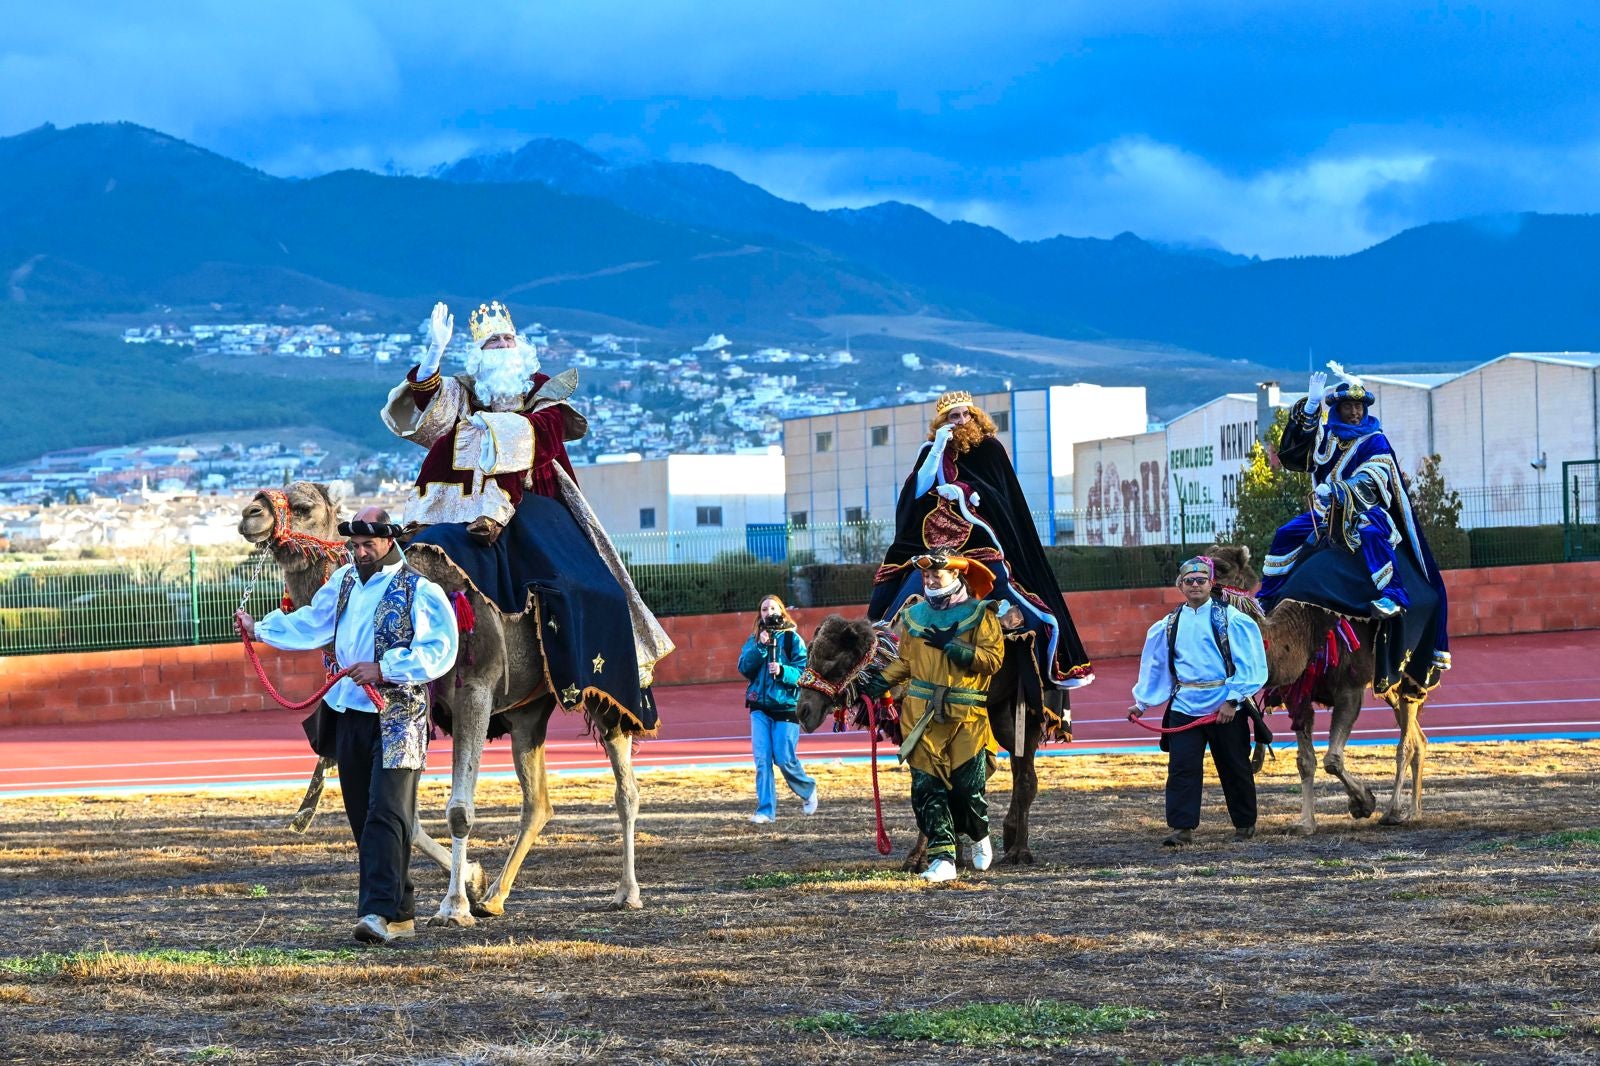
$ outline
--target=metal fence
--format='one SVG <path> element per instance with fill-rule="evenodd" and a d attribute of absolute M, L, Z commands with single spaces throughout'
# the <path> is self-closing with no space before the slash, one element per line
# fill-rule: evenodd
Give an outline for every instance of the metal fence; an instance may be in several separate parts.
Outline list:
<path fill-rule="evenodd" d="M 255 566 L 243 556 L 210 557 L 191 554 L 162 558 L 34 562 L 0 559 L 0 655 L 222 642 L 234 639 L 230 618 Z M 820 607 L 862 604 L 870 594 L 873 575 L 894 535 L 891 521 L 876 519 L 843 524 L 627 533 L 613 538 L 646 602 L 661 616 L 751 610 L 766 593 L 777 593 L 794 605 Z M 1065 591 L 1144 587 L 1166 584 L 1178 560 L 1212 542 L 1232 539 L 1237 524 L 1231 506 L 1185 506 L 1177 517 L 1100 509 L 1033 514 L 1048 561 Z M 1514 490 L 1478 489 L 1461 491 L 1461 528 L 1431 538 L 1442 568 L 1511 565 L 1600 556 L 1600 514 L 1595 508 L 1596 473 L 1588 470 L 1575 503 L 1591 526 L 1579 528 L 1578 542 L 1594 550 L 1594 556 L 1572 554 L 1571 496 L 1558 486 Z M 247 607 L 258 617 L 277 606 L 283 591 L 276 567 L 266 566 Z"/>

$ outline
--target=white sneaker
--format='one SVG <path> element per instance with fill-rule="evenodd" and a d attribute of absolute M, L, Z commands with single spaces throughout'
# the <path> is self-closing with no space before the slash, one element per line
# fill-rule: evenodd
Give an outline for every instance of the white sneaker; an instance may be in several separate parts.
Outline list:
<path fill-rule="evenodd" d="M 957 879 L 957 871 L 955 865 L 949 860 L 940 858 L 936 860 L 920 875 L 922 879 L 932 883 L 939 883 L 953 881 Z"/>
<path fill-rule="evenodd" d="M 814 787 L 813 793 L 803 802 L 802 813 L 807 816 L 813 815 L 818 808 L 820 788 Z"/>
<path fill-rule="evenodd" d="M 361 917 L 358 921 L 354 930 L 354 937 L 358 942 L 373 944 L 386 944 L 393 938 L 389 930 L 389 923 L 383 916 L 376 914 L 369 914 Z"/>
<path fill-rule="evenodd" d="M 749 816 L 749 821 L 754 824 L 766 824 L 774 822 L 774 818 L 768 815 L 759 812 Z"/>
<path fill-rule="evenodd" d="M 989 869 L 993 862 L 993 852 L 991 838 L 987 836 L 981 840 L 974 842 L 971 855 L 972 864 L 975 870 L 982 871 Z"/>

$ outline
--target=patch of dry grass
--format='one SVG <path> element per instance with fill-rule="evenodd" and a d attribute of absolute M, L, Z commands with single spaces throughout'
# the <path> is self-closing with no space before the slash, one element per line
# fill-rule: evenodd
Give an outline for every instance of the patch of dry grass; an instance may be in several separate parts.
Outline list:
<path fill-rule="evenodd" d="M 282 828 L 300 792 L 0 802 L 0 912 L 8 917 L 0 993 L 10 1055 L 22 1061 L 150 1063 L 178 1062 L 741 1062 L 966 1061 L 973 1053 L 867 1032 L 795 1029 L 800 1019 L 838 1015 L 869 1029 L 893 1018 L 960 1027 L 1046 1000 L 1072 1015 L 1105 1004 L 1161 1013 L 1160 1019 L 1071 1036 L 1058 1052 L 1087 1062 L 1264 1061 L 1276 1055 L 1416 1056 L 1414 1062 L 1586 1061 L 1600 1057 L 1600 1000 L 1591 977 L 1600 949 L 1600 840 L 1593 798 L 1600 781 L 1600 744 L 1434 746 L 1423 819 L 1400 829 L 1349 819 L 1338 783 L 1318 777 L 1319 836 L 1291 836 L 1301 806 L 1290 758 L 1260 777 L 1261 835 L 1235 845 L 1213 782 L 1194 848 L 1161 849 L 1163 762 L 1150 756 L 1042 759 L 1032 841 L 1037 864 L 964 874 L 953 886 L 929 886 L 873 852 L 869 777 L 864 766 L 818 766 L 829 801 L 814 818 L 751 828 L 747 772 L 646 774 L 638 868 L 646 910 L 613 912 L 619 848 L 609 777 L 555 779 L 556 819 L 531 854 L 504 916 L 465 930 L 420 928 L 417 939 L 393 950 L 352 945 L 356 879 L 347 828 L 330 808 L 303 838 Z M 509 838 L 518 798 L 514 782 L 489 782 L 477 798 L 486 842 Z M 888 827 L 901 852 L 915 836 L 904 773 L 883 774 Z M 1392 773 L 1392 749 L 1358 747 L 1348 762 L 1382 794 Z M 423 920 L 444 891 L 444 874 L 420 861 L 413 868 Z M 1000 1042 L 981 1051 L 985 1062 L 1040 1062 L 1040 1051 Z M 427 786 L 422 810 L 437 832 L 445 789 Z M 997 823 L 1009 783 L 1004 772 L 990 786 Z"/>

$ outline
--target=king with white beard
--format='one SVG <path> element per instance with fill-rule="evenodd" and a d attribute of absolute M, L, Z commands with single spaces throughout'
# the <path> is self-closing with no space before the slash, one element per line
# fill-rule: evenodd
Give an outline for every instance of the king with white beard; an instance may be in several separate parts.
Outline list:
<path fill-rule="evenodd" d="M 551 377 L 540 372 L 536 348 L 518 336 L 507 309 L 497 301 L 479 307 L 469 318 L 474 345 L 464 375 L 445 377 L 438 371 L 443 352 L 453 332 L 453 319 L 444 303 L 436 304 L 431 320 L 429 353 L 390 394 L 382 417 L 395 434 L 429 449 L 404 510 L 403 521 L 408 524 L 466 523 L 475 540 L 493 545 L 526 491 L 557 498 L 562 495 L 557 468 L 577 485 L 564 442 L 584 436 L 587 420 L 567 402 L 578 384 L 575 370 Z"/>
<path fill-rule="evenodd" d="M 674 647 L 638 594 L 616 550 L 580 490 L 565 445 L 587 433 L 587 420 L 568 402 L 577 387 L 577 372 L 571 369 L 552 377 L 541 372 L 536 349 L 518 336 L 507 309 L 498 301 L 482 305 L 469 317 L 473 346 L 463 375 L 445 376 L 438 369 L 453 332 L 453 317 L 442 302 L 432 312 L 428 352 L 389 395 L 381 416 L 391 432 L 428 450 L 402 515 L 411 551 L 442 551 L 473 586 L 509 615 L 529 610 L 532 594 L 545 597 L 541 610 L 552 611 L 557 598 L 585 605 L 585 618 L 563 627 L 553 617 L 548 624 L 560 641 L 586 639 L 574 627 L 593 624 L 598 632 L 632 633 L 633 654 L 586 651 L 597 675 L 606 659 L 638 671 L 631 693 L 575 684 L 574 691 L 604 691 L 639 722 L 654 716 L 641 710 L 637 686 L 649 686 L 655 663 Z M 546 644 L 547 661 L 558 650 Z"/>

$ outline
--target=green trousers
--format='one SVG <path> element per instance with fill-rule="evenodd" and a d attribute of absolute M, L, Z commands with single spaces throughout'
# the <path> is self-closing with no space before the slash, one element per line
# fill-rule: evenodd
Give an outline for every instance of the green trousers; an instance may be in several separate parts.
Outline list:
<path fill-rule="evenodd" d="M 913 768 L 911 772 L 911 801 L 919 829 L 927 838 L 927 856 L 930 861 L 941 858 L 954 862 L 956 854 L 956 833 L 963 833 L 976 842 L 989 835 L 988 810 L 986 796 L 986 752 L 981 752 L 952 772 L 950 785 L 946 786 L 938 777 Z"/>

